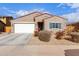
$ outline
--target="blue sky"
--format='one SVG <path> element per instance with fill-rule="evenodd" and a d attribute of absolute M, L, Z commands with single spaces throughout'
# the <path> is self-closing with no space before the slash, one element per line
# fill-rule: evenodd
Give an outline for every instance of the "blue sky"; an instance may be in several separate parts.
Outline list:
<path fill-rule="evenodd" d="M 14 18 L 22 16 L 27 14 L 31 12 L 37 11 L 40 12 L 49 13 L 50 14 L 59 16 L 67 18 L 69 22 L 78 22 L 79 21 L 78 18 L 79 20 L 78 14 L 79 16 L 79 4 L 72 3 L 68 4 L 70 3 L 65 4 L 67 3 L 0 3 L 0 16 L 13 16 Z"/>

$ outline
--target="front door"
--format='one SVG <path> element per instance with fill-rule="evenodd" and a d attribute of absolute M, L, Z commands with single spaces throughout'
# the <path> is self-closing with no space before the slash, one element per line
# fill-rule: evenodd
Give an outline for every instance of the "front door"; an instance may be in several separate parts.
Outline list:
<path fill-rule="evenodd" d="M 38 22 L 38 26 L 39 30 L 43 30 L 44 28 L 44 22 Z"/>

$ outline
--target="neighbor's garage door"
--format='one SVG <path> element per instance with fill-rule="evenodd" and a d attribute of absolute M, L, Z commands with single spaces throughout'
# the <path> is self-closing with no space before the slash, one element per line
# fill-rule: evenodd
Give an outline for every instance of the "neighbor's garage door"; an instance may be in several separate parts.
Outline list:
<path fill-rule="evenodd" d="M 25 24 L 21 23 L 19 24 L 14 24 L 14 32 L 17 33 L 34 33 L 35 25 L 34 23 L 23 23 Z"/>

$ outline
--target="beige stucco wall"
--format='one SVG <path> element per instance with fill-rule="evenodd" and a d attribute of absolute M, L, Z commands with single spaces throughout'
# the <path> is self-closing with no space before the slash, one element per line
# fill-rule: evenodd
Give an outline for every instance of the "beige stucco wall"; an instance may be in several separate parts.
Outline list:
<path fill-rule="evenodd" d="M 44 30 L 47 30 L 55 32 L 59 31 L 63 31 L 66 27 L 66 24 L 67 20 L 63 18 L 55 16 L 50 18 L 49 18 L 45 20 L 44 21 Z M 50 28 L 49 23 L 61 23 L 61 29 L 57 28 L 54 28 L 50 29 L 49 26 Z"/>
<path fill-rule="evenodd" d="M 47 18 L 52 17 L 51 15 L 47 14 L 42 14 L 44 15 L 36 16 L 35 19 L 35 28 L 38 28 L 38 24 L 36 23 L 40 22 L 43 22 L 43 19 Z"/>
<path fill-rule="evenodd" d="M 50 17 L 53 17 L 51 15 L 47 14 L 43 14 L 43 15 L 35 17 L 35 22 L 42 22 L 43 19 Z"/>

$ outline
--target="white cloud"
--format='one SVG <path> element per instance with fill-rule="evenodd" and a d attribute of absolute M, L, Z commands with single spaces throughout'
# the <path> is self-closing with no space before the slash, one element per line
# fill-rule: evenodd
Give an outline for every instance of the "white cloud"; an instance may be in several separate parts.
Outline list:
<path fill-rule="evenodd" d="M 20 11 L 16 11 L 16 13 L 9 13 L 6 15 L 11 16 L 15 17 L 14 18 L 18 17 L 23 16 L 29 13 L 29 11 L 23 10 L 18 10 Z"/>
<path fill-rule="evenodd" d="M 16 13 L 16 11 L 14 11 L 6 7 L 2 7 L 1 9 L 9 12 L 10 13 Z"/>
<path fill-rule="evenodd" d="M 69 22 L 79 22 L 79 4 L 78 3 L 66 3 L 67 6 L 70 6 L 70 8 L 75 9 L 75 12 L 71 12 L 72 13 L 64 14 L 64 15 L 62 15 L 64 18 L 67 18 Z M 76 8 L 76 9 L 75 8 Z"/>
<path fill-rule="evenodd" d="M 51 13 L 43 9 L 34 9 L 32 10 L 28 10 L 30 11 L 24 10 L 20 10 L 15 13 L 15 16 L 18 17 L 23 16 L 30 13 L 34 12 L 38 12 L 47 13 Z"/>
<path fill-rule="evenodd" d="M 77 8 L 75 12 L 74 12 L 63 15 L 62 16 L 68 19 L 69 22 L 79 22 L 79 7 L 78 10 Z"/>
<path fill-rule="evenodd" d="M 25 15 L 29 13 L 28 11 L 24 10 L 20 10 L 16 12 L 15 15 L 17 17 Z"/>
<path fill-rule="evenodd" d="M 60 3 L 57 7 L 62 7 L 60 6 L 64 5 L 64 3 Z"/>
<path fill-rule="evenodd" d="M 70 13 L 68 14 L 62 15 L 63 17 L 68 19 L 69 22 L 79 22 L 79 12 L 72 12 L 74 13 Z"/>
<path fill-rule="evenodd" d="M 34 9 L 29 12 L 39 12 L 46 13 L 50 13 L 50 12 L 42 8 L 37 8 L 39 9 Z"/>
<path fill-rule="evenodd" d="M 79 3 L 61 3 L 56 7 L 63 7 L 63 5 L 66 6 L 70 6 L 70 8 L 79 8 Z"/>
<path fill-rule="evenodd" d="M 9 8 L 5 7 L 1 7 L 0 10 L 4 10 L 8 16 L 12 16 L 16 18 L 17 17 L 23 16 L 30 13 L 35 12 L 40 12 L 47 13 L 51 13 L 42 8 L 39 8 L 31 10 L 20 10 L 16 11 L 12 10 Z"/>
<path fill-rule="evenodd" d="M 71 7 L 72 8 L 79 8 L 79 3 L 66 3 L 66 5 Z"/>

